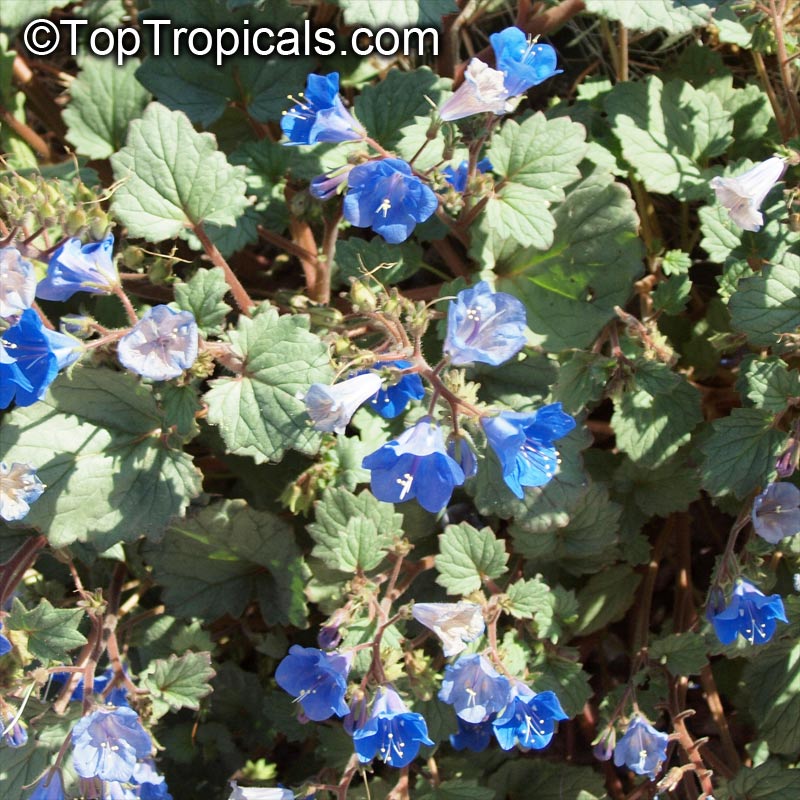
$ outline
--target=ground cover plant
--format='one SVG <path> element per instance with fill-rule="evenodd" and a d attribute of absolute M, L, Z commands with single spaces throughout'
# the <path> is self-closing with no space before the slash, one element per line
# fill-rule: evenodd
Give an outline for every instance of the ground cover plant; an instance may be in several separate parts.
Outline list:
<path fill-rule="evenodd" d="M 6 800 L 153 799 L 630 800 L 653 798 L 781 800 L 800 796 L 800 264 L 798 8 L 786 0 L 559 0 L 330 0 L 0 0 L 0 795 Z"/>

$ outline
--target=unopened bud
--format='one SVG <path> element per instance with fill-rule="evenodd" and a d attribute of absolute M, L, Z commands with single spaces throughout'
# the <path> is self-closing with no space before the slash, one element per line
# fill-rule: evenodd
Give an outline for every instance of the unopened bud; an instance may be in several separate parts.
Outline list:
<path fill-rule="evenodd" d="M 353 279 L 350 291 L 351 301 L 354 307 L 360 310 L 367 310 L 374 311 L 378 305 L 376 296 L 363 282 Z"/>

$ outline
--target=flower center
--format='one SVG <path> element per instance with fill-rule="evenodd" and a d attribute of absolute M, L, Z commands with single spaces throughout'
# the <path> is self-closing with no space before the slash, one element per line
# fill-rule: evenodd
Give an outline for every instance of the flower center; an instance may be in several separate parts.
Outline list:
<path fill-rule="evenodd" d="M 406 496 L 410 490 L 414 480 L 414 476 L 409 473 L 405 473 L 402 478 L 397 478 L 396 483 L 402 487 L 403 487 L 399 498 L 402 501 Z"/>

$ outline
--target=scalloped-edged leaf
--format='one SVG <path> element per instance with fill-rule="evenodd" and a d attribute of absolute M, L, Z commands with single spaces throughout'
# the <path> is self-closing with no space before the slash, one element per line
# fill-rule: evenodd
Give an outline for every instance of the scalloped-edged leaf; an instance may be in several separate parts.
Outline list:
<path fill-rule="evenodd" d="M 443 534 L 439 535 L 439 553 L 435 559 L 436 568 L 438 572 L 437 583 L 445 587 L 448 594 L 463 595 L 479 589 L 485 578 L 495 579 L 507 571 L 506 563 L 508 558 L 503 541 L 497 539 L 491 529 L 487 527 L 478 530 L 465 522 L 458 525 L 448 525 Z"/>
<path fill-rule="evenodd" d="M 786 254 L 782 264 L 767 265 L 759 274 L 740 279 L 738 288 L 729 301 L 732 325 L 736 329 L 745 333 L 751 343 L 759 345 L 775 345 L 781 333 L 794 332 L 800 325 L 800 255 Z"/>
<path fill-rule="evenodd" d="M 534 334 L 534 342 L 552 352 L 589 346 L 602 328 L 614 315 L 614 306 L 625 304 L 632 290 L 633 281 L 642 273 L 642 244 L 638 236 L 639 220 L 628 189 L 603 173 L 591 175 L 571 188 L 566 200 L 552 212 L 557 225 L 552 246 L 544 252 L 514 247 L 513 257 L 498 266 L 497 290 L 508 291 L 524 301 L 528 312 L 528 324 Z"/>
<path fill-rule="evenodd" d="M 185 113 L 170 110 L 160 103 L 151 103 L 140 118 L 130 124 L 125 147 L 111 157 L 115 178 L 121 182 L 113 197 L 113 210 L 132 236 L 139 236 L 154 242 L 175 237 L 185 228 L 201 223 L 233 226 L 249 204 L 245 191 L 244 167 L 232 167 L 224 154 L 217 149 L 215 137 L 208 133 L 197 133 Z"/>
<path fill-rule="evenodd" d="M 109 67 L 108 58 L 86 57 L 80 61 L 81 69 L 77 79 L 70 84 L 71 100 L 63 112 L 63 118 L 68 127 L 67 138 L 76 147 L 76 152 L 94 159 L 104 159 L 122 147 L 128 127 L 133 120 L 141 116 L 150 99 L 150 93 L 136 79 L 135 72 L 139 64 L 138 59 L 129 59 L 121 66 Z"/>
<path fill-rule="evenodd" d="M 702 468 L 703 487 L 713 495 L 732 493 L 741 499 L 754 489 L 765 484 L 775 473 L 775 462 L 787 435 L 773 427 L 774 414 L 757 408 L 734 408 L 730 416 L 714 421 L 712 434 L 703 444 L 701 448 L 705 458 Z"/>
<path fill-rule="evenodd" d="M 46 663 L 69 663 L 70 658 L 69 652 L 87 643 L 85 636 L 79 632 L 78 628 L 85 616 L 84 608 L 57 609 L 44 597 L 34 608 L 26 609 L 19 599 L 15 599 L 11 612 L 4 622 L 8 629 L 24 633 L 26 637 L 26 647 L 32 656 Z"/>
<path fill-rule="evenodd" d="M 5 417 L 0 428 L 0 449 L 5 459 L 38 465 L 38 476 L 47 488 L 26 517 L 25 524 L 43 530 L 54 547 L 62 547 L 76 541 L 90 543 L 100 552 L 121 541 L 132 541 L 142 535 L 158 539 L 171 518 L 183 513 L 191 500 L 200 492 L 200 476 L 187 452 L 172 449 L 161 431 L 165 423 L 150 390 L 142 386 L 133 376 L 107 369 L 75 367 L 71 376 L 61 375 L 44 398 L 33 405 L 16 409 Z"/>
<path fill-rule="evenodd" d="M 270 624 L 290 624 L 304 628 L 306 614 L 304 594 L 307 571 L 290 525 L 275 514 L 250 508 L 242 500 L 224 500 L 205 509 L 195 516 L 171 526 L 160 544 L 145 547 L 144 555 L 163 591 L 167 609 L 178 616 L 199 616 L 210 621 L 227 614 L 237 618 L 254 598 L 258 600 L 265 620 Z"/>
<path fill-rule="evenodd" d="M 287 449 L 291 448 L 309 454 L 317 451 L 321 435 L 311 427 L 302 399 L 313 382 L 330 383 L 333 377 L 326 345 L 315 335 L 309 332 L 309 319 L 302 315 L 279 315 L 275 308 L 266 308 L 253 318 L 240 317 L 237 328 L 228 333 L 233 350 L 243 361 L 242 372 L 234 377 L 225 377 L 214 380 L 204 398 L 208 406 L 208 420 L 217 427 L 231 453 L 252 456 L 257 463 L 280 460 Z"/>
<path fill-rule="evenodd" d="M 384 559 L 387 550 L 395 541 L 403 536 L 402 515 L 395 512 L 392 504 L 379 501 L 367 489 L 356 495 L 342 488 L 334 488 L 326 491 L 315 507 L 315 520 L 307 529 L 316 543 L 312 554 L 325 562 L 327 566 L 345 572 L 374 569 Z"/>

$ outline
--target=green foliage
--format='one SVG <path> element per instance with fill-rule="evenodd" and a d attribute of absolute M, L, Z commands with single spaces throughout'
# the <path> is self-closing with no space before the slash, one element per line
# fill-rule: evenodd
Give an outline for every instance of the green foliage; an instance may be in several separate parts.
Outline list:
<path fill-rule="evenodd" d="M 538 759 L 534 764 L 528 759 L 505 762 L 494 774 L 488 782 L 500 796 L 513 800 L 535 797 L 539 800 L 562 800 L 567 797 L 577 800 L 602 800 L 607 797 L 603 788 L 603 782 L 599 775 L 589 768 L 568 766 Z"/>
<path fill-rule="evenodd" d="M 585 636 L 603 628 L 611 622 L 623 617 L 633 602 L 636 590 L 642 577 L 626 565 L 617 565 L 591 577 L 578 592 L 578 620 L 573 629 L 573 634 Z"/>
<path fill-rule="evenodd" d="M 763 360 L 751 358 L 742 364 L 736 388 L 756 406 L 766 411 L 779 412 L 784 410 L 791 401 L 800 396 L 800 373 L 796 370 L 789 370 L 784 362 L 774 356 Z"/>
<path fill-rule="evenodd" d="M 271 624 L 288 624 L 305 627 L 306 611 L 303 589 L 308 573 L 290 526 L 274 514 L 249 508 L 243 501 L 225 500 L 208 507 L 195 516 L 170 527 L 159 545 L 146 545 L 144 555 L 163 589 L 167 609 L 178 616 L 198 616 L 210 621 L 227 614 L 239 616 L 252 599 L 258 600 L 264 619 Z"/>
<path fill-rule="evenodd" d="M 200 476 L 187 452 L 172 449 L 160 434 L 165 423 L 151 392 L 130 375 L 87 367 L 75 369 L 71 377 L 61 376 L 42 400 L 31 406 L 12 411 L 0 429 L 0 446 L 6 460 L 40 465 L 38 475 L 48 488 L 26 518 L 26 523 L 44 531 L 52 545 L 59 548 L 74 542 L 88 542 L 100 552 L 121 541 L 132 541 L 144 534 L 157 540 L 171 518 L 182 514 L 200 490 Z"/>
<path fill-rule="evenodd" d="M 308 530 L 316 544 L 311 554 L 321 559 L 330 567 L 345 572 L 352 572 L 372 570 L 382 562 L 388 549 L 403 536 L 402 516 L 394 512 L 393 505 L 378 501 L 368 490 L 356 495 L 345 489 L 333 489 L 326 490 L 315 508 L 315 522 L 309 526 Z"/>
<path fill-rule="evenodd" d="M 776 759 L 772 759 L 755 767 L 743 767 L 738 773 L 734 779 L 726 783 L 722 797 L 731 800 L 741 797 L 746 797 L 752 800 L 783 800 L 800 790 L 800 770 L 785 767 Z"/>
<path fill-rule="evenodd" d="M 732 493 L 741 499 L 754 489 L 766 483 L 775 472 L 775 460 L 787 435 L 772 427 L 774 417 L 771 413 L 755 408 L 734 408 L 730 416 L 715 421 L 712 426 L 713 432 L 701 447 L 705 458 L 702 469 L 703 486 L 713 495 Z"/>
<path fill-rule="evenodd" d="M 649 0 L 645 3 L 632 4 L 623 0 L 587 0 L 586 4 L 587 10 L 611 20 L 619 21 L 631 29 L 639 31 L 650 31 L 661 28 L 670 34 L 686 34 L 696 27 L 708 22 L 713 8 L 709 4 L 695 0 Z"/>
<path fill-rule="evenodd" d="M 800 256 L 787 253 L 782 264 L 767 265 L 760 274 L 740 279 L 737 292 L 731 297 L 729 305 L 733 327 L 746 334 L 751 342 L 757 345 L 775 345 L 781 333 L 792 332 L 800 325 L 800 296 L 797 292 L 797 287 L 800 283 Z"/>
<path fill-rule="evenodd" d="M 187 282 L 179 281 L 174 285 L 175 301 L 180 308 L 192 312 L 201 333 L 206 337 L 221 334 L 224 328 L 224 321 L 232 308 L 223 300 L 229 289 L 221 268 L 200 269 Z"/>
<path fill-rule="evenodd" d="M 64 111 L 63 117 L 68 126 L 68 137 L 78 153 L 94 159 L 107 158 L 122 147 L 130 123 L 141 116 L 150 98 L 150 94 L 136 79 L 135 72 L 139 62 L 130 58 L 123 66 L 110 68 L 107 59 L 87 58 L 82 61 L 80 75 L 70 86 L 71 101 Z"/>
<path fill-rule="evenodd" d="M 616 404 L 612 420 L 618 447 L 626 452 L 632 460 L 643 466 L 656 467 L 662 464 L 688 442 L 692 431 L 703 418 L 700 406 L 700 393 L 679 374 L 674 373 L 666 365 L 655 362 L 640 362 L 635 371 L 635 389 L 625 392 Z"/>
<path fill-rule="evenodd" d="M 141 685 L 151 693 L 154 717 L 158 718 L 170 711 L 175 711 L 182 708 L 199 709 L 201 699 L 211 693 L 212 688 L 209 682 L 216 674 L 211 665 L 210 653 L 204 652 L 189 652 L 181 656 L 173 653 L 168 659 L 159 659 L 151 662 L 145 671 L 141 673 Z"/>
<path fill-rule="evenodd" d="M 140 118 L 130 124 L 125 147 L 111 157 L 116 180 L 123 181 L 114 195 L 113 210 L 132 235 L 156 242 L 180 234 L 185 227 L 205 223 L 233 226 L 248 204 L 245 193 L 244 168 L 231 166 L 224 155 L 217 150 L 215 138 L 210 134 L 197 133 L 186 116 L 181 112 L 171 111 L 159 103 L 151 103 Z"/>
<path fill-rule="evenodd" d="M 400 29 L 418 25 L 441 25 L 441 17 L 446 14 L 457 13 L 458 7 L 454 0 L 397 0 L 390 9 L 383 2 L 372 0 L 337 0 L 337 4 L 343 9 L 345 22 L 349 25 L 362 25 L 375 29 L 388 25 Z"/>
<path fill-rule="evenodd" d="M 800 646 L 791 641 L 782 641 L 770 647 L 758 658 L 750 662 L 745 669 L 744 678 L 747 687 L 748 707 L 758 727 L 759 734 L 765 739 L 772 753 L 795 754 L 800 746 Z"/>
<path fill-rule="evenodd" d="M 525 303 L 528 313 L 528 324 L 533 332 L 536 343 L 551 351 L 587 347 L 605 324 L 614 316 L 614 306 L 625 304 L 631 290 L 631 282 L 641 274 L 642 245 L 636 234 L 639 222 L 628 190 L 607 175 L 595 174 L 572 187 L 566 200 L 553 213 L 556 225 L 553 243 L 546 252 L 538 253 L 515 245 L 513 258 L 499 266 L 498 289 L 516 294 Z"/>
<path fill-rule="evenodd" d="M 435 560 L 438 576 L 436 582 L 445 587 L 449 594 L 467 594 L 480 588 L 484 580 L 497 578 L 508 570 L 506 566 L 508 558 L 503 542 L 497 539 L 491 529 L 487 527 L 478 530 L 467 523 L 456 525 L 449 525 L 439 539 L 439 553 Z"/>
<path fill-rule="evenodd" d="M 85 613 L 82 609 L 57 609 L 46 599 L 42 599 L 36 607 L 27 610 L 19 599 L 15 599 L 11 612 L 6 620 L 7 626 L 12 630 L 24 633 L 26 637 L 26 647 L 32 656 L 47 664 L 52 663 L 68 663 L 70 659 L 69 652 L 85 644 L 87 640 L 78 630 Z"/>
<path fill-rule="evenodd" d="M 685 200 L 696 196 L 708 178 L 703 171 L 709 159 L 724 153 L 732 141 L 733 120 L 717 96 L 681 81 L 671 81 L 665 84 L 656 76 L 650 76 L 646 81 L 619 83 L 604 99 L 604 104 L 625 158 L 635 169 L 638 177 L 649 191 L 670 194 Z"/>
<path fill-rule="evenodd" d="M 670 635 L 652 642 L 649 648 L 650 657 L 661 662 L 674 676 L 686 676 L 692 674 L 698 674 L 707 663 L 707 647 L 701 635 L 690 631 Z"/>
<path fill-rule="evenodd" d="M 331 373 L 326 346 L 309 329 L 309 319 L 304 316 L 280 316 L 275 309 L 267 308 L 253 318 L 240 317 L 236 328 L 227 334 L 234 351 L 242 363 L 241 372 L 234 377 L 224 377 L 214 380 L 204 399 L 208 406 L 208 420 L 218 427 L 227 447 L 233 454 L 250 456 L 258 463 L 280 460 L 288 447 L 313 455 L 319 447 L 320 435 L 310 427 L 301 398 L 313 382 L 330 383 Z"/>

